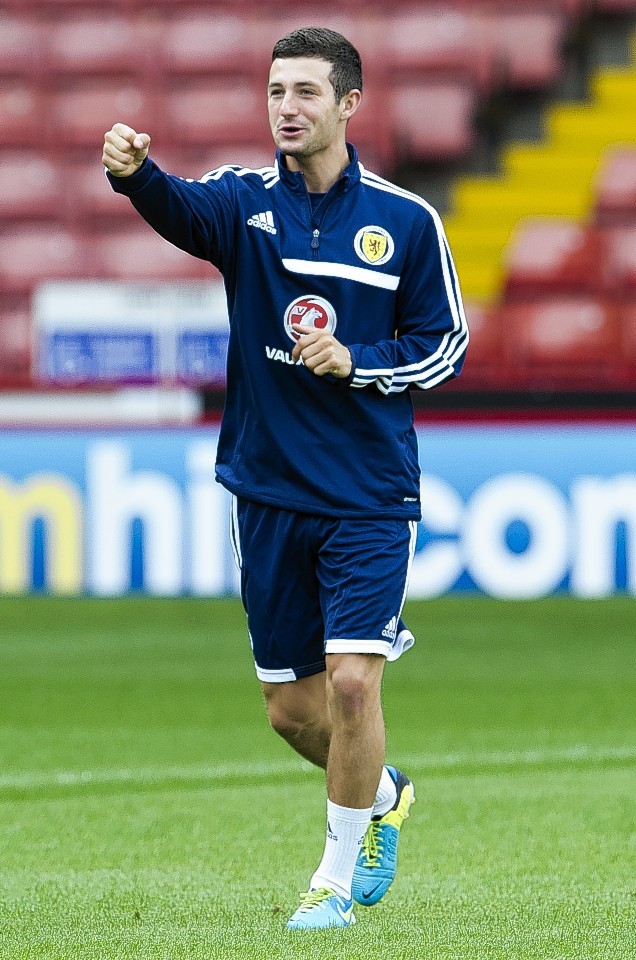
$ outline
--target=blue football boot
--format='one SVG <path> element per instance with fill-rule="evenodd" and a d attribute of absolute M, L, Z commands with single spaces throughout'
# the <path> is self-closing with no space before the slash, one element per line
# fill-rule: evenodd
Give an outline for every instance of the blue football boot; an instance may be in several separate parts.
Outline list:
<path fill-rule="evenodd" d="M 395 877 L 397 866 L 397 850 L 400 830 L 404 821 L 409 817 L 409 810 L 415 800 L 414 785 L 402 772 L 391 766 L 387 766 L 389 773 L 396 783 L 397 797 L 396 802 L 392 809 L 382 817 L 373 818 L 367 830 L 356 864 L 353 876 L 352 889 L 353 899 L 361 905 L 370 906 L 375 904 L 384 897 Z"/>

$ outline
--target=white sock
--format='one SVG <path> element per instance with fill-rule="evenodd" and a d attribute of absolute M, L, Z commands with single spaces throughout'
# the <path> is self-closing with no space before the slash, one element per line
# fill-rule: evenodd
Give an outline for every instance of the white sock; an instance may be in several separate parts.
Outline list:
<path fill-rule="evenodd" d="M 310 882 L 312 888 L 328 887 L 344 898 L 351 899 L 351 888 L 353 873 L 359 850 L 369 824 L 373 808 L 363 809 L 342 807 L 327 799 L 327 832 L 324 853 L 320 863 Z"/>
<path fill-rule="evenodd" d="M 395 803 L 397 798 L 397 791 L 395 782 L 391 776 L 386 766 L 383 766 L 380 780 L 374 803 L 372 814 L 373 817 L 379 817 L 383 816 L 391 810 Z"/>

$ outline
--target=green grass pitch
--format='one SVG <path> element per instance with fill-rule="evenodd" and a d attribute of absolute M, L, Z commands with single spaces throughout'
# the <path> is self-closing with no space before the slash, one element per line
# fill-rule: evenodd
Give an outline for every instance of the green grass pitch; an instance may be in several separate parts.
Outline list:
<path fill-rule="evenodd" d="M 399 875 L 386 900 L 373 909 L 358 908 L 355 928 L 302 934 L 283 927 L 322 852 L 325 802 L 322 774 L 304 765 L 268 727 L 256 682 L 242 612 L 235 600 L 58 600 L 44 598 L 0 599 L 0 955 L 1 959 L 199 960 L 268 958 L 478 960 L 632 960 L 636 955 L 636 604 L 627 597 L 589 603 L 561 597 L 530 603 L 458 597 L 408 605 L 405 617 L 419 639 L 415 649 L 386 670 L 384 691 L 389 757 L 412 775 L 419 799 L 402 834 Z"/>

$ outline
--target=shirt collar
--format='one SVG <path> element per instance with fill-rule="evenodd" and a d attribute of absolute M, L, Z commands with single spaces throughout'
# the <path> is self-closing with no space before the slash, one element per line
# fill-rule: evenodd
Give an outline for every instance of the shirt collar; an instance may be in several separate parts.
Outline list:
<path fill-rule="evenodd" d="M 331 189 L 337 188 L 344 193 L 353 187 L 360 179 L 361 175 L 357 151 L 354 145 L 347 141 L 346 145 L 349 157 L 349 163 L 338 180 Z M 283 154 L 277 149 L 276 154 L 276 165 L 281 181 L 294 190 L 305 192 L 305 182 L 300 171 L 291 171 L 287 168 Z"/>

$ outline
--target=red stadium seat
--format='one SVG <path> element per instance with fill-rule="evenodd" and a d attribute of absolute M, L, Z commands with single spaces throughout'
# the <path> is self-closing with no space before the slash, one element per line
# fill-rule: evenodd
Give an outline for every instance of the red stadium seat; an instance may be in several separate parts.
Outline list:
<path fill-rule="evenodd" d="M 319 24 L 342 33 L 353 43 L 361 55 L 365 72 L 365 79 L 371 79 L 380 72 L 384 75 L 384 64 L 379 61 L 378 32 L 377 18 L 366 12 L 364 17 L 357 15 L 356 11 L 340 6 L 325 7 L 313 0 L 305 6 L 292 5 L 283 8 L 274 16 L 264 13 L 262 7 L 258 7 L 252 24 L 253 36 L 254 76 L 265 86 L 274 44 L 282 37 L 293 30 L 303 26 Z"/>
<path fill-rule="evenodd" d="M 31 370 L 31 314 L 27 298 L 0 298 L 0 387 L 22 385 L 29 383 Z"/>
<path fill-rule="evenodd" d="M 498 308 L 467 301 L 464 306 L 470 332 L 470 344 L 458 389 L 491 389 L 505 378 L 505 364 L 503 355 L 501 314 Z"/>
<path fill-rule="evenodd" d="M 545 87 L 555 82 L 561 74 L 564 66 L 561 44 L 565 31 L 565 20 L 560 14 L 544 10 L 513 9 L 508 11 L 497 11 L 483 14 L 477 33 L 481 47 L 493 60 L 504 84 L 518 89 L 533 89 Z"/>
<path fill-rule="evenodd" d="M 203 145 L 233 142 L 260 146 L 272 142 L 268 124 L 264 90 L 246 80 L 216 79 L 211 78 L 206 81 L 198 81 L 173 87 L 164 97 L 161 107 L 165 128 L 170 134 L 170 141 L 182 141 L 191 145 Z"/>
<path fill-rule="evenodd" d="M 159 236 L 147 224 L 133 225 L 121 230 L 115 223 L 112 230 L 94 234 L 91 239 L 90 272 L 101 277 L 125 280 L 153 280 L 160 279 L 171 280 L 208 279 L 218 275 L 210 263 L 192 256 L 180 250 Z M 122 203 L 129 202 L 121 197 Z"/>
<path fill-rule="evenodd" d="M 556 217 L 552 218 L 528 218 L 518 225 L 506 251 L 507 264 L 506 295 L 508 299 L 534 297 L 556 293 L 598 292 L 602 285 L 602 247 L 599 232 L 574 221 Z"/>
<path fill-rule="evenodd" d="M 485 90 L 492 79 L 492 56 L 490 51 L 478 45 L 476 33 L 476 17 L 469 11 L 462 11 L 455 7 L 437 8 L 419 6 L 399 10 L 378 23 L 378 51 L 382 62 L 391 75 L 397 70 L 420 78 L 424 74 L 450 75 L 454 77 L 469 77 Z"/>
<path fill-rule="evenodd" d="M 623 307 L 620 312 L 621 332 L 621 343 L 624 357 L 627 363 L 632 386 L 636 386 L 636 302 Z"/>
<path fill-rule="evenodd" d="M 116 122 L 121 121 L 127 123 L 140 132 L 153 130 L 154 114 L 151 99 L 142 87 L 114 77 L 108 84 L 103 81 L 89 81 L 69 87 L 52 95 L 48 115 L 48 134 L 59 142 L 63 141 L 68 147 L 85 146 L 100 151 L 104 133 Z"/>
<path fill-rule="evenodd" d="M 80 224 L 91 222 L 102 224 L 108 221 L 115 223 L 138 220 L 140 216 L 129 201 L 114 192 L 106 177 L 98 155 L 94 159 L 81 163 L 74 163 L 68 166 L 65 172 L 66 181 L 70 186 L 67 197 L 68 216 Z"/>
<path fill-rule="evenodd" d="M 47 67 L 56 75 L 65 74 L 84 76 L 95 74 L 133 75 L 141 73 L 146 64 L 146 59 L 149 52 L 142 33 L 138 29 L 135 21 L 118 15 L 91 12 L 79 17 L 75 14 L 53 22 L 47 27 L 48 47 Z"/>
<path fill-rule="evenodd" d="M 603 246 L 603 272 L 606 291 L 608 296 L 617 297 L 626 296 L 630 298 L 636 294 L 636 224 L 631 226 L 608 228 L 601 231 Z"/>
<path fill-rule="evenodd" d="M 516 369 L 518 382 L 528 388 L 547 389 L 563 386 L 579 389 L 612 389 L 621 378 L 622 366 L 620 343 L 620 333 L 617 311 L 612 305 L 595 298 L 579 296 L 555 298 L 530 304 L 509 304 L 502 308 L 503 319 L 504 347 L 508 361 Z"/>
<path fill-rule="evenodd" d="M 62 192 L 63 180 L 54 164 L 43 156 L 36 153 L 14 151 L 0 156 L 1 183 L 0 196 L 0 218 L 43 218 L 60 216 L 60 197 Z"/>
<path fill-rule="evenodd" d="M 636 147 L 621 146 L 613 149 L 605 154 L 597 172 L 596 181 L 596 219 L 601 224 L 636 223 Z"/>
<path fill-rule="evenodd" d="M 34 19 L 23 16 L 8 17 L 0 17 L 0 76 L 22 75 L 35 76 L 40 67 L 43 51 L 43 39 L 42 28 Z"/>
<path fill-rule="evenodd" d="M 0 284 L 5 291 L 26 292 L 41 280 L 83 277 L 85 269 L 85 252 L 80 236 L 63 228 L 62 224 L 51 222 L 8 227 L 4 232 L 3 242 L 0 246 Z"/>
<path fill-rule="evenodd" d="M 41 142 L 43 135 L 43 103 L 37 88 L 32 82 L 8 81 L 0 84 L 0 146 L 14 146 L 19 147 L 34 146 Z"/>
<path fill-rule="evenodd" d="M 447 81 L 435 82 L 418 82 L 396 83 L 392 90 L 391 112 L 395 142 L 399 155 L 420 160 L 440 160 L 458 158 L 467 154 L 474 142 L 473 116 L 476 100 L 475 88 L 469 83 Z"/>
<path fill-rule="evenodd" d="M 160 35 L 155 54 L 158 69 L 169 74 L 252 73 L 253 39 L 249 18 L 224 10 L 214 10 L 185 13 L 177 19 L 167 21 Z M 265 74 L 262 79 L 265 88 Z"/>

